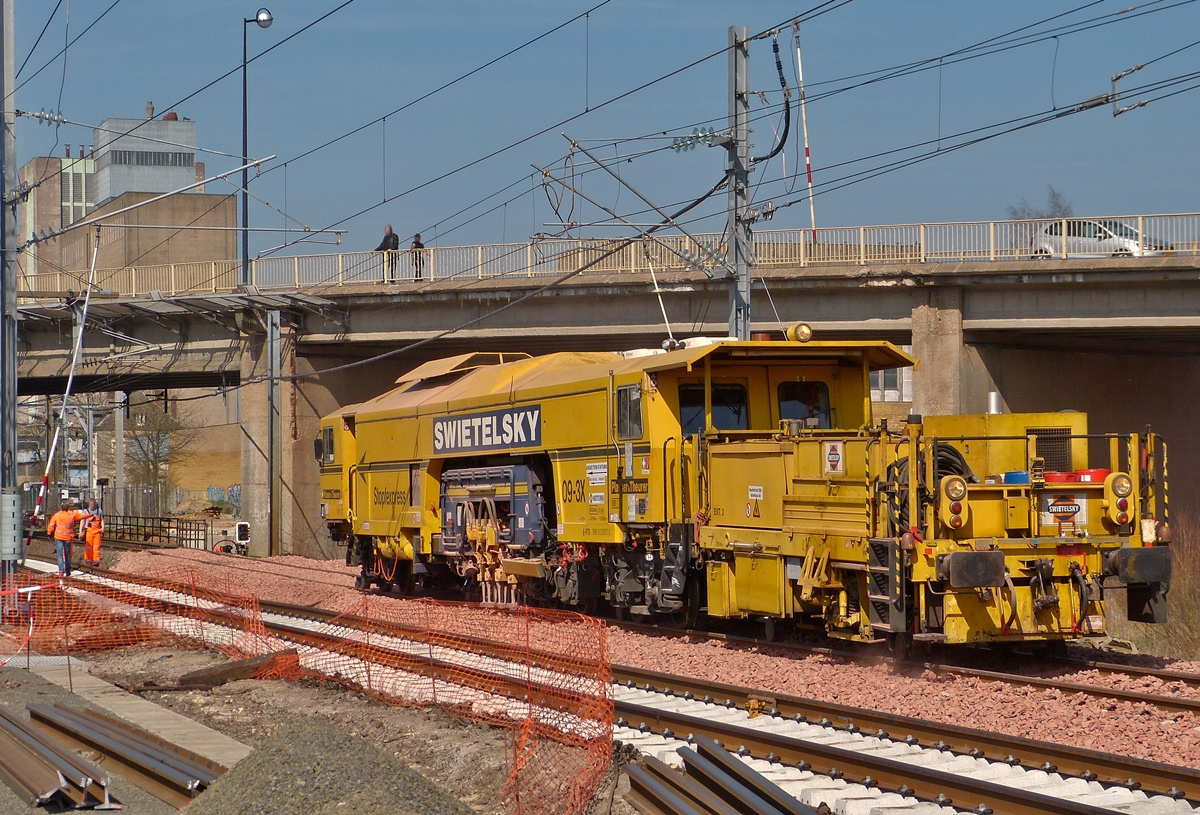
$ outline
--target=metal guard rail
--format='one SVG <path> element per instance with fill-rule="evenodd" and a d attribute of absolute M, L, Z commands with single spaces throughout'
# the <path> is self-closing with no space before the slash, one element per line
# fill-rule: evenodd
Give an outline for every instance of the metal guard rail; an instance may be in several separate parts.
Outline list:
<path fill-rule="evenodd" d="M 157 543 L 165 545 L 210 550 L 212 545 L 212 521 L 207 519 L 186 519 L 170 517 L 151 517 L 116 515 L 105 514 L 104 518 L 105 528 L 104 536 L 130 541 Z"/>
<path fill-rule="evenodd" d="M 1026 220 L 956 222 L 756 231 L 753 236 L 753 255 L 756 268 L 804 268 L 828 265 L 909 264 L 1016 261 L 1097 255 L 1096 248 L 1072 242 L 1101 225 L 1123 232 L 1132 244 L 1099 247 L 1099 254 L 1135 258 L 1140 255 L 1200 256 L 1200 213 L 1173 214 L 1083 217 Z M 619 245 L 620 239 L 576 239 L 554 238 L 522 243 L 440 247 L 392 252 L 357 252 L 257 258 L 251 261 L 251 282 L 259 290 L 335 290 L 340 287 L 453 280 L 461 281 L 558 276 L 596 259 Z M 146 296 L 153 292 L 168 296 L 226 293 L 237 290 L 238 260 L 225 260 L 99 270 L 98 285 L 121 296 Z M 720 233 L 699 233 L 696 242 L 683 235 L 668 235 L 630 244 L 603 259 L 588 271 L 593 274 L 642 274 L 650 272 L 696 269 L 680 256 L 725 255 L 725 244 Z M 21 275 L 19 292 L 78 291 L 84 270 Z"/>

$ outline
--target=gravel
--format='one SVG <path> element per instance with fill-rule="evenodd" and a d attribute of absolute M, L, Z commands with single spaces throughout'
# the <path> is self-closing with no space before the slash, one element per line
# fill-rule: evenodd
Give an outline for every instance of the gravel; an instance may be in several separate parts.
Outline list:
<path fill-rule="evenodd" d="M 1192 714 L 1169 713 L 1144 704 L 1121 703 L 1088 694 L 1067 696 L 1056 690 L 1043 690 L 922 671 L 914 673 L 884 665 L 866 665 L 820 655 L 803 655 L 767 647 L 744 647 L 717 642 L 645 635 L 609 627 L 609 650 L 613 662 L 642 668 L 937 721 L 1174 764 L 1200 768 L 1200 719 Z M 1108 677 L 1092 676 L 1096 685 Z"/>
<path fill-rule="evenodd" d="M 285 726 L 220 779 L 187 808 L 188 815 L 229 815 L 263 812 L 263 801 L 271 801 L 271 812 L 280 815 L 321 815 L 350 812 L 388 812 L 400 815 L 472 815 L 472 810 L 398 760 L 320 718 L 302 718 Z"/>
<path fill-rule="evenodd" d="M 1164 712 L 1152 706 L 1112 701 L 1101 696 L 1105 686 L 1200 699 L 1200 691 L 1181 684 L 1088 671 L 1059 671 L 1054 675 L 1064 680 L 1097 686 L 1097 695 L 1065 696 L 1061 693 L 879 665 L 861 665 L 834 658 L 785 651 L 639 634 L 610 626 L 607 645 L 611 662 L 846 704 L 1042 740 L 1073 744 L 1140 758 L 1200 768 L 1200 721 L 1195 715 Z M 354 570 L 339 562 L 292 557 L 251 560 L 193 550 L 124 553 L 117 568 L 136 573 L 167 577 L 184 567 L 196 568 L 201 585 L 247 593 L 269 600 L 346 611 L 358 603 L 363 595 L 353 589 Z M 1127 661 L 1200 673 L 1200 664 L 1159 660 L 1138 655 Z M 1037 661 L 1029 659 L 1023 667 L 1038 673 Z M 541 648 L 550 648 L 549 638 L 535 638 Z M 404 604 L 403 599 L 379 598 L 382 602 Z M 1119 655 L 1102 655 L 1106 661 Z"/>
<path fill-rule="evenodd" d="M 320 718 L 396 758 L 435 783 L 482 815 L 503 815 L 498 803 L 500 790 L 507 776 L 505 731 L 465 721 L 438 710 L 387 705 L 359 693 L 351 692 L 334 683 L 305 679 L 297 682 L 246 680 L 232 682 L 209 691 L 147 692 L 144 697 L 251 746 L 259 747 L 297 719 Z M 224 656 L 213 652 L 146 647 L 136 647 L 88 656 L 92 673 L 121 684 L 170 683 L 189 670 L 225 660 Z"/>

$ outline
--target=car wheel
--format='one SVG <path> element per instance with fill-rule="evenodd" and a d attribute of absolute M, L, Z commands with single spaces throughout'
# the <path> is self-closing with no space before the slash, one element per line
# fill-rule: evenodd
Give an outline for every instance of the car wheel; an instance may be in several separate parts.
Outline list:
<path fill-rule="evenodd" d="M 1128 250 L 1121 250 L 1113 253 L 1112 257 L 1117 258 L 1130 258 L 1134 255 Z"/>
<path fill-rule="evenodd" d="M 1039 261 L 1043 261 L 1049 259 L 1049 253 L 1044 250 L 1037 250 L 1032 254 L 1032 259 Z"/>

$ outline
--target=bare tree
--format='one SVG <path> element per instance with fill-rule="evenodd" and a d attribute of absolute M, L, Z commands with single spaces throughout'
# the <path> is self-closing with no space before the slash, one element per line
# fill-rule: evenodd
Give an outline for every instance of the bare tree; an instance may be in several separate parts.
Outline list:
<path fill-rule="evenodd" d="M 174 486 L 175 475 L 183 464 L 194 455 L 203 437 L 203 429 L 193 426 L 187 410 L 176 403 L 170 412 L 164 410 L 161 402 L 146 400 L 131 407 L 126 427 L 128 483 L 158 487 L 161 492 Z"/>
<path fill-rule="evenodd" d="M 1033 220 L 1038 219 L 1072 217 L 1074 214 L 1072 205 L 1051 185 L 1047 185 L 1047 205 L 1045 209 L 1038 208 L 1030 204 L 1023 196 L 1018 205 L 1008 207 L 1008 213 L 1011 220 Z"/>

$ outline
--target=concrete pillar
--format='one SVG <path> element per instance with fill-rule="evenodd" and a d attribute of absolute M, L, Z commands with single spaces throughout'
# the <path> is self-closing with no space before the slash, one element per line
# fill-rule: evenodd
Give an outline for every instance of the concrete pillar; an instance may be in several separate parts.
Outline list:
<path fill-rule="evenodd" d="M 265 334 L 258 332 L 241 335 L 245 350 L 241 358 L 241 381 L 250 383 L 241 388 L 241 442 L 242 474 L 241 519 L 250 523 L 251 538 L 249 552 L 250 556 L 261 557 L 290 553 L 290 546 L 277 546 L 276 551 L 271 551 L 270 478 L 268 463 L 269 416 L 268 411 L 268 385 L 266 379 L 269 369 Z M 280 412 L 282 437 L 286 440 L 291 437 L 290 411 L 283 408 Z M 280 509 L 280 527 L 285 530 L 290 526 L 291 502 L 284 500 Z M 288 492 L 290 479 L 288 462 L 280 450 L 283 494 Z M 285 532 L 280 540 L 289 539 Z"/>
<path fill-rule="evenodd" d="M 962 291 L 953 287 L 931 287 L 914 292 L 912 315 L 912 354 L 920 361 L 913 374 L 913 412 L 925 415 L 950 415 L 962 412 L 962 372 L 964 351 L 962 321 Z"/>

